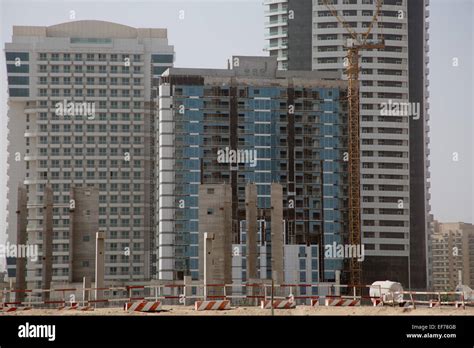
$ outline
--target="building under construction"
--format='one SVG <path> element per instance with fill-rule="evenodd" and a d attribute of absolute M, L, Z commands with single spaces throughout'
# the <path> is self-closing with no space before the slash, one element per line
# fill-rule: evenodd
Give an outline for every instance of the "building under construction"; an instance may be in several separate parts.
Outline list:
<path fill-rule="evenodd" d="M 269 279 L 273 276 L 280 283 L 285 281 L 306 282 L 334 281 L 336 271 L 343 269 L 343 258 L 324 256 L 323 245 L 347 244 L 347 83 L 340 80 L 337 73 L 278 71 L 276 59 L 264 57 L 246 57 L 238 56 L 229 61 L 229 69 L 169 69 L 162 77 L 159 91 L 158 144 L 156 165 L 158 197 L 157 209 L 158 223 L 158 279 L 174 280 L 189 275 L 194 279 L 202 278 L 202 239 L 205 232 L 217 234 L 226 231 L 231 235 L 232 249 L 228 245 L 221 263 L 229 268 L 229 257 L 232 257 L 233 280 L 239 282 L 252 278 Z M 217 202 L 223 203 L 229 199 L 229 206 L 216 207 Z"/>

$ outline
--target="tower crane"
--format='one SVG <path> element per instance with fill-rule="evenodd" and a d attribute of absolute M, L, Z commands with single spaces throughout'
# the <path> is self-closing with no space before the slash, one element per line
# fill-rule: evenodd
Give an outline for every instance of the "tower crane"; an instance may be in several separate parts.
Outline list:
<path fill-rule="evenodd" d="M 364 33 L 357 33 L 345 19 L 342 15 L 339 14 L 333 4 L 333 0 L 323 0 L 324 4 L 341 25 L 346 29 L 350 36 L 346 44 L 347 54 L 345 61 L 346 72 L 348 81 L 348 107 L 349 111 L 348 120 L 348 147 L 349 207 L 349 242 L 352 246 L 361 244 L 360 192 L 360 98 L 359 93 L 360 51 L 364 50 L 385 49 L 385 43 L 383 36 L 376 41 L 368 39 L 381 14 L 382 0 L 375 0 L 376 3 L 371 22 Z M 360 263 L 354 255 L 349 262 L 349 283 L 352 285 L 361 285 L 361 271 Z"/>

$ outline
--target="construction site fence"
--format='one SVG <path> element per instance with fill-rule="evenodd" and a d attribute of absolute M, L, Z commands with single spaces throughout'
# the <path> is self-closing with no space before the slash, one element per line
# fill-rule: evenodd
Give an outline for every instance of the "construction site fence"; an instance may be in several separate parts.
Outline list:
<path fill-rule="evenodd" d="M 316 300 L 323 306 L 326 298 L 334 298 L 359 300 L 361 305 L 373 305 L 375 301 L 381 302 L 385 305 L 398 305 L 402 303 L 408 303 L 413 307 L 439 305 L 459 305 L 463 307 L 474 304 L 466 300 L 463 292 L 426 292 L 410 291 L 394 292 L 390 301 L 381 296 L 370 296 L 370 288 L 378 288 L 378 294 L 382 294 L 385 289 L 379 285 L 362 285 L 312 284 L 283 284 L 273 285 L 269 283 L 225 284 L 212 284 L 192 283 L 190 284 L 161 284 L 139 285 L 97 288 L 66 288 L 19 290 L 5 289 L 0 292 L 0 305 L 7 306 L 22 306 L 34 308 L 52 308 L 77 304 L 84 306 L 105 307 L 122 307 L 126 303 L 137 301 L 159 301 L 164 305 L 179 305 L 188 306 L 199 300 L 229 300 L 232 306 L 259 306 L 261 301 L 274 300 L 288 300 L 299 305 L 309 305 Z M 19 302 L 19 293 L 23 293 Z M 400 299 L 395 302 L 394 298 Z"/>

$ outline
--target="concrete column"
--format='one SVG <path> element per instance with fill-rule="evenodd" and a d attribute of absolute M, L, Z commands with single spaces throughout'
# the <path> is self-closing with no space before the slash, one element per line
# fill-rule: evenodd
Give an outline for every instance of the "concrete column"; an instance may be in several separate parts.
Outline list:
<path fill-rule="evenodd" d="M 222 279 L 224 284 L 230 285 L 232 282 L 232 232 L 233 217 L 232 215 L 233 207 L 233 201 L 232 188 L 228 185 L 224 185 L 224 189 L 225 195 L 222 200 L 223 202 L 223 225 L 224 227 L 221 233 L 224 235 L 220 239 L 222 242 L 218 245 L 221 249 L 221 255 L 223 255 L 223 264 Z M 228 295 L 232 293 L 231 288 L 226 289 Z"/>
<path fill-rule="evenodd" d="M 24 185 L 19 185 L 17 193 L 18 196 L 17 201 L 17 236 L 16 240 L 17 245 L 27 245 L 27 218 L 28 214 L 27 207 L 27 193 L 26 189 Z M 26 271 L 27 261 L 26 257 L 20 257 L 19 258 L 17 254 L 16 263 L 16 279 L 15 286 L 16 290 L 26 290 Z M 16 301 L 23 302 L 25 298 L 25 292 L 16 292 Z"/>
<path fill-rule="evenodd" d="M 226 184 L 202 184 L 199 188 L 199 263 L 200 278 L 202 280 L 205 272 L 208 283 L 228 284 L 232 284 L 232 195 L 231 186 Z M 204 250 L 207 243 L 207 248 L 210 247 L 205 236 L 206 232 L 209 237 L 212 233 L 212 250 L 211 254 Z M 222 288 L 212 290 L 215 294 L 223 294 Z M 204 269 L 204 265 L 207 261 L 207 270 Z M 205 258 L 210 257 L 210 259 Z"/>
<path fill-rule="evenodd" d="M 336 270 L 335 273 L 335 283 L 337 286 L 335 288 L 335 294 L 336 296 L 340 296 L 341 290 L 340 286 L 341 282 L 340 283 L 341 276 L 341 272 L 340 270 Z"/>
<path fill-rule="evenodd" d="M 284 283 L 284 248 L 283 244 L 284 240 L 283 231 L 283 192 L 282 185 L 277 183 L 272 183 L 271 186 L 271 261 L 272 273 L 274 276 L 274 280 L 276 284 L 280 284 Z"/>
<path fill-rule="evenodd" d="M 91 278 L 89 277 L 83 277 L 83 305 L 86 305 L 87 303 L 90 299 L 90 290 L 85 290 L 91 288 Z"/>
<path fill-rule="evenodd" d="M 104 286 L 105 260 L 104 246 L 105 244 L 105 232 L 96 232 L 96 251 L 95 274 L 95 288 L 103 288 Z M 95 299 L 98 300 L 103 298 L 103 290 L 95 290 Z"/>
<path fill-rule="evenodd" d="M 74 283 L 82 281 L 83 277 L 94 278 L 95 244 L 94 237 L 99 228 L 99 190 L 95 187 L 72 187 L 70 194 L 71 202 L 73 203 L 70 207 L 69 237 L 70 269 L 69 273 L 70 281 Z"/>
<path fill-rule="evenodd" d="M 194 302 L 194 300 L 190 298 L 192 295 L 192 277 L 190 276 L 184 276 L 184 289 L 185 301 L 184 305 L 188 306 L 193 304 Z"/>
<path fill-rule="evenodd" d="M 252 183 L 246 185 L 245 197 L 246 213 L 246 224 L 247 228 L 246 241 L 247 247 L 246 249 L 247 279 L 257 278 L 257 259 L 258 255 L 257 242 L 257 189 L 256 185 Z"/>
<path fill-rule="evenodd" d="M 212 242 L 214 238 L 214 234 L 205 232 L 204 235 L 204 263 L 203 267 L 204 271 L 204 297 L 206 301 L 208 293 L 207 285 L 213 283 L 215 277 L 213 263 L 212 246 Z"/>
<path fill-rule="evenodd" d="M 50 184 L 45 186 L 44 193 L 43 204 L 44 202 L 43 211 L 42 251 L 42 289 L 46 290 L 51 288 L 52 274 L 52 257 L 53 235 L 53 192 Z M 43 292 L 43 300 L 47 302 L 50 298 L 50 292 Z"/>

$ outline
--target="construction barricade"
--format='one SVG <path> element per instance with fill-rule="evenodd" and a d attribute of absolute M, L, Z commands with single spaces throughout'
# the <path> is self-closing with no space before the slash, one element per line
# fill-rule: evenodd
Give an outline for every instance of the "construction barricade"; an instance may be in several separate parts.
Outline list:
<path fill-rule="evenodd" d="M 158 281 L 145 285 L 132 284 L 128 286 L 122 286 L 102 288 L 68 288 L 20 290 L 6 289 L 0 292 L 1 296 L 0 308 L 2 312 L 23 310 L 23 308 L 34 308 L 61 310 L 92 310 L 105 307 L 130 309 L 135 302 L 139 308 L 146 301 L 145 310 L 149 307 L 161 308 L 168 305 L 194 306 L 196 310 L 210 310 L 229 309 L 233 306 L 259 306 L 266 309 L 272 307 L 272 300 L 275 308 L 293 308 L 300 305 L 316 306 L 320 305 L 331 306 L 386 306 L 439 308 L 448 306 L 462 308 L 473 305 L 472 301 L 466 301 L 462 292 L 427 292 L 407 291 L 395 292 L 392 301 L 378 297 L 370 296 L 369 285 L 354 286 L 348 285 L 337 285 L 330 283 L 308 284 L 273 284 L 267 280 L 251 279 L 248 283 L 218 284 L 204 284 L 200 281 L 194 281 L 187 277 L 181 281 L 170 282 Z"/>
<path fill-rule="evenodd" d="M 129 312 L 157 312 L 162 311 L 162 305 L 160 301 L 138 301 L 136 302 L 129 302 L 125 304 L 124 309 Z"/>
<path fill-rule="evenodd" d="M 229 310 L 231 309 L 230 302 L 229 300 L 211 300 L 207 301 L 196 301 L 195 304 L 195 309 L 196 311 L 215 310 Z"/>
<path fill-rule="evenodd" d="M 292 300 L 283 300 L 279 299 L 277 300 L 267 300 L 261 301 L 261 308 L 264 309 L 271 309 L 273 306 L 273 309 L 292 309 L 296 308 L 296 303 Z"/>
<path fill-rule="evenodd" d="M 371 300 L 374 307 L 382 307 L 384 304 L 383 300 L 379 298 L 375 298 L 371 299 Z"/>
<path fill-rule="evenodd" d="M 344 307 L 349 306 L 360 306 L 361 304 L 361 300 L 356 298 L 349 298 L 338 296 L 333 296 L 329 297 L 329 296 L 325 298 L 325 306 L 340 306 Z"/>
<path fill-rule="evenodd" d="M 1 310 L 3 312 L 15 312 L 20 311 L 29 310 L 33 309 L 31 307 L 21 306 L 11 305 L 7 305 L 9 306 L 3 306 Z"/>

